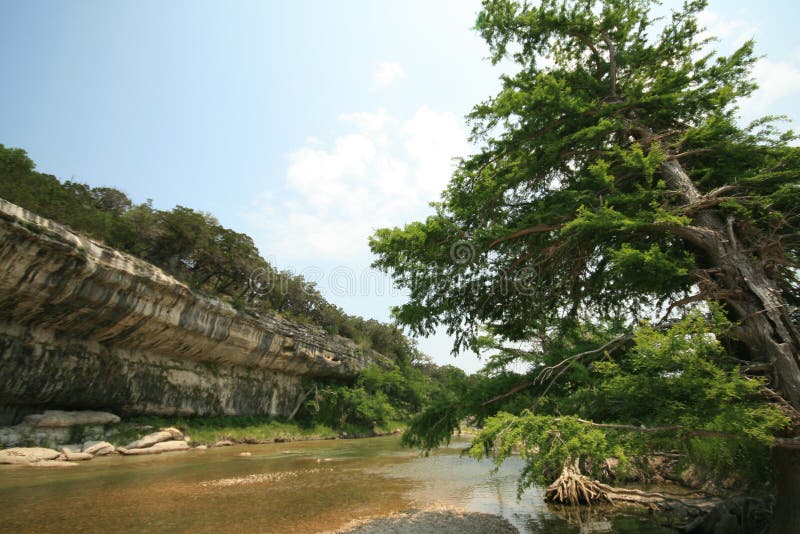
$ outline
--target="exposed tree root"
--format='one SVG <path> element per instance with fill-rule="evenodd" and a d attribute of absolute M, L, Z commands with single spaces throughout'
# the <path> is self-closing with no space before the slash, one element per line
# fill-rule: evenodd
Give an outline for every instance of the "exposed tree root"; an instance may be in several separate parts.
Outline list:
<path fill-rule="evenodd" d="M 545 491 L 545 502 L 569 505 L 586 505 L 606 503 L 611 504 L 627 504 L 641 506 L 654 511 L 660 511 L 665 510 L 686 512 L 694 514 L 706 512 L 717 504 L 720 500 L 699 495 L 685 499 L 669 496 L 662 493 L 648 492 L 632 489 L 614 487 L 589 478 L 581 474 L 579 468 L 573 463 L 568 463 L 563 469 L 560 475 Z"/>
<path fill-rule="evenodd" d="M 605 491 L 601 488 L 602 484 L 582 475 L 577 467 L 572 464 L 566 464 L 560 475 L 545 491 L 545 501 L 561 504 L 577 505 L 604 502 L 613 503 Z"/>

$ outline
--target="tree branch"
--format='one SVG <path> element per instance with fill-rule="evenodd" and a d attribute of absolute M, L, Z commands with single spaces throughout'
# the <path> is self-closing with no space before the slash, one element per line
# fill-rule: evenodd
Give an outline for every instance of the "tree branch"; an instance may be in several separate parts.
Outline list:
<path fill-rule="evenodd" d="M 607 350 L 614 350 L 624 343 L 632 338 L 632 334 L 625 334 L 613 338 L 599 348 L 586 351 L 573 355 L 564 359 L 558 363 L 548 367 L 542 370 L 535 380 L 542 382 L 550 377 L 554 371 L 565 365 L 590 355 L 604 352 Z"/>
<path fill-rule="evenodd" d="M 559 229 L 563 226 L 563 222 L 558 224 L 541 224 L 515 232 L 507 236 L 496 239 L 488 245 L 490 249 L 502 242 L 517 238 L 534 233 L 540 233 Z"/>
<path fill-rule="evenodd" d="M 582 352 L 571 356 L 552 366 L 544 368 L 537 377 L 530 381 L 517 385 L 506 392 L 496 396 L 482 403 L 484 406 L 506 398 L 527 388 L 541 383 L 552 375 L 555 370 L 560 369 L 553 382 L 559 378 L 568 367 L 566 364 L 596 353 L 604 352 L 612 347 L 615 349 L 624 342 L 632 338 L 631 334 L 625 334 L 614 338 L 598 348 Z M 545 394 L 552 384 L 551 382 L 541 396 Z"/>
<path fill-rule="evenodd" d="M 598 73 L 598 77 L 601 69 L 601 57 L 598 50 L 594 45 L 589 37 L 585 34 L 581 32 L 573 31 L 568 31 L 567 33 L 577 38 L 585 45 L 589 48 L 593 55 Z"/>
<path fill-rule="evenodd" d="M 601 35 L 608 49 L 610 67 L 609 65 L 610 83 L 610 97 L 615 100 L 618 100 L 617 89 L 617 74 L 618 66 L 617 68 L 616 50 L 613 42 L 607 32 L 603 32 Z"/>
<path fill-rule="evenodd" d="M 618 430 L 632 431 L 639 432 L 648 433 L 676 431 L 683 431 L 692 436 L 712 437 L 716 437 L 732 439 L 738 437 L 735 435 L 718 431 L 700 429 L 688 429 L 680 425 L 672 425 L 653 427 L 638 426 L 622 424 L 602 423 L 597 423 L 582 419 L 575 419 L 579 422 L 588 426 Z"/>
<path fill-rule="evenodd" d="M 693 155 L 707 153 L 712 151 L 712 148 L 698 148 L 667 156 L 666 160 L 677 160 L 681 158 Z"/>

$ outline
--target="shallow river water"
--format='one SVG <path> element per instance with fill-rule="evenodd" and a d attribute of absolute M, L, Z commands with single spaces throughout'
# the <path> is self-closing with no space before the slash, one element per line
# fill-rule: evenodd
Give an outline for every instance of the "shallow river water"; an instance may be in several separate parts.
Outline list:
<path fill-rule="evenodd" d="M 425 457 L 399 446 L 398 437 L 249 445 L 150 456 L 98 458 L 75 467 L 38 468 L 23 466 L 0 466 L 0 532 L 228 532 L 316 532 L 334 530 L 354 519 L 387 514 L 406 509 L 441 505 L 502 515 L 524 532 L 670 532 L 636 517 L 605 517 L 602 510 L 566 521 L 566 513 L 545 505 L 540 488 L 529 489 L 517 500 L 516 480 L 522 463 L 514 457 L 494 473 L 492 463 L 459 456 L 464 441 Z"/>

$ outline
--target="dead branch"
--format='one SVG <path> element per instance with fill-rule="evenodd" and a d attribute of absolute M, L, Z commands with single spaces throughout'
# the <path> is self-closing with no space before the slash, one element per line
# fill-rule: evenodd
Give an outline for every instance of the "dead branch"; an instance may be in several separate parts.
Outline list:
<path fill-rule="evenodd" d="M 696 149 L 689 150 L 669 156 L 665 159 L 670 160 L 676 160 L 685 157 L 693 155 L 707 153 L 712 151 L 712 148 L 702 148 Z"/>
<path fill-rule="evenodd" d="M 725 193 L 736 190 L 741 189 L 741 186 L 734 184 L 727 184 L 714 189 L 705 195 L 705 197 L 710 198 L 716 198 L 721 196 Z"/>

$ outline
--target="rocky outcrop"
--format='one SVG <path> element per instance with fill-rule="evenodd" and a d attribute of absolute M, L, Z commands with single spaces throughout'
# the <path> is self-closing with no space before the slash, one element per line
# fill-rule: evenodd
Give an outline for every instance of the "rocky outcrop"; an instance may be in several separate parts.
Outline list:
<path fill-rule="evenodd" d="M 33 414 L 26 416 L 23 420 L 24 423 L 36 428 L 64 428 L 76 426 L 100 426 L 108 424 L 120 423 L 120 417 L 114 414 L 106 412 L 90 411 L 75 411 L 71 412 L 59 410 L 47 410 L 40 414 Z"/>
<path fill-rule="evenodd" d="M 62 226 L 0 199 L 0 406 L 5 413 L 51 407 L 74 409 L 109 409 L 119 413 L 203 415 L 214 414 L 258 414 L 289 415 L 301 393 L 301 383 L 304 377 L 354 377 L 369 359 L 351 341 L 274 316 L 254 317 L 218 300 L 200 295 L 153 265 L 75 233 Z"/>
<path fill-rule="evenodd" d="M 108 412 L 86 411 L 69 412 L 58 410 L 47 410 L 43 413 L 26 415 L 19 424 L 9 427 L 0 427 L 0 447 L 27 444 L 37 444 L 55 448 L 57 444 L 63 444 L 75 439 L 89 439 L 101 437 L 106 434 L 107 426 L 120 422 L 119 416 Z M 69 444 L 60 446 L 65 447 L 75 452 L 81 452 L 81 444 Z"/>

